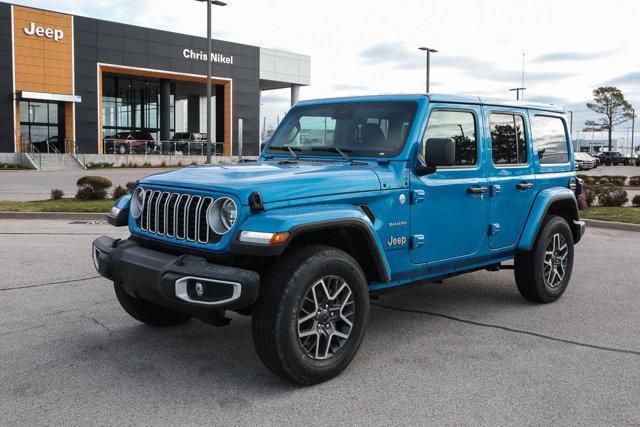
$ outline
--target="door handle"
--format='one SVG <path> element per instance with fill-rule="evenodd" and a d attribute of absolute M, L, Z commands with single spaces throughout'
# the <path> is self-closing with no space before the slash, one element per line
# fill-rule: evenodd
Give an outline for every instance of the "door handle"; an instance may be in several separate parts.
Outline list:
<path fill-rule="evenodd" d="M 476 195 L 485 193 L 488 191 L 488 187 L 475 186 L 471 186 L 467 188 L 466 193 L 472 195 Z"/>
<path fill-rule="evenodd" d="M 527 182 L 521 182 L 516 185 L 516 189 L 521 190 L 526 190 L 531 188 L 535 185 L 533 183 Z"/>

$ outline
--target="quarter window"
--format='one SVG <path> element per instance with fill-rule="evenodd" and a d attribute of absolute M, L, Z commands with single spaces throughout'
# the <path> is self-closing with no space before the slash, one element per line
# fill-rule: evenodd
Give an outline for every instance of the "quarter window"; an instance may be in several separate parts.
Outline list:
<path fill-rule="evenodd" d="M 426 129 L 424 143 L 422 148 L 420 157 L 424 162 L 424 154 L 426 146 L 430 139 L 451 138 L 455 143 L 455 166 L 472 166 L 477 164 L 477 137 L 475 117 L 473 113 L 466 111 L 434 110 L 430 115 L 428 124 Z"/>
<path fill-rule="evenodd" d="M 535 116 L 533 120 L 533 136 L 537 153 L 541 164 L 555 164 L 568 162 L 568 140 L 563 121 L 559 117 L 541 116 Z"/>
<path fill-rule="evenodd" d="M 490 116 L 490 125 L 493 163 L 497 165 L 522 164 L 527 164 L 527 150 L 526 137 L 523 117 L 517 114 L 499 113 L 492 113 Z"/>

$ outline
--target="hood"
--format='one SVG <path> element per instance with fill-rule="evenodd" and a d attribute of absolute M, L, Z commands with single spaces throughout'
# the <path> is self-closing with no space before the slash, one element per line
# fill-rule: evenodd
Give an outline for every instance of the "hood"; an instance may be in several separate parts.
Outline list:
<path fill-rule="evenodd" d="M 282 164 L 276 161 L 251 162 L 234 165 L 213 165 L 189 167 L 174 171 L 150 176 L 141 180 L 141 184 L 148 184 L 179 188 L 231 193 L 239 197 L 243 204 L 247 204 L 249 194 L 255 191 L 259 192 L 265 203 L 330 195 L 380 190 L 381 186 L 377 174 L 368 166 L 353 166 L 346 162 L 302 161 L 296 163 Z"/>

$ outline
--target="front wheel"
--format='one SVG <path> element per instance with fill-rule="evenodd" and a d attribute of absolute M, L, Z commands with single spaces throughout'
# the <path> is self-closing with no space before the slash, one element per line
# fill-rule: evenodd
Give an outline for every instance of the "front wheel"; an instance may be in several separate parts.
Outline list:
<path fill-rule="evenodd" d="M 515 260 L 515 277 L 518 290 L 523 297 L 531 301 L 539 303 L 547 303 L 556 301 L 566 290 L 572 273 L 574 252 L 573 237 L 569 226 L 564 218 L 557 216 L 549 216 L 541 229 L 531 250 L 518 253 Z"/>
<path fill-rule="evenodd" d="M 285 256 L 274 266 L 261 286 L 261 292 L 253 313 L 252 322 L 253 339 L 258 355 L 267 368 L 275 374 L 292 382 L 303 385 L 317 384 L 335 377 L 347 367 L 355 355 L 363 339 L 369 311 L 368 287 L 365 277 L 358 263 L 349 255 L 343 251 L 330 247 L 313 245 L 302 247 Z"/>

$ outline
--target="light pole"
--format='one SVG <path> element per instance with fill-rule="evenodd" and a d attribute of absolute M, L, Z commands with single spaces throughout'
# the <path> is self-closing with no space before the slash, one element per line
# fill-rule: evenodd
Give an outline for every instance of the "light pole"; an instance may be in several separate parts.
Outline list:
<path fill-rule="evenodd" d="M 208 64 L 207 71 L 207 132 L 206 155 L 206 163 L 211 164 L 211 103 L 212 89 L 211 85 L 212 75 L 212 26 L 211 7 L 212 5 L 221 6 L 226 6 L 227 3 L 217 0 L 196 0 L 202 2 L 207 1 L 207 31 L 208 47 L 207 60 Z"/>
<path fill-rule="evenodd" d="M 427 52 L 426 53 L 426 93 L 429 93 L 430 87 L 430 55 L 431 53 L 435 53 L 439 52 L 435 49 L 430 48 L 426 47 L 419 47 L 419 50 Z"/>
<path fill-rule="evenodd" d="M 520 100 L 520 96 L 521 90 L 524 95 L 524 90 L 526 90 L 526 88 L 524 87 L 519 87 L 515 88 L 509 89 L 509 91 L 516 91 L 516 99 L 519 100 Z"/>

